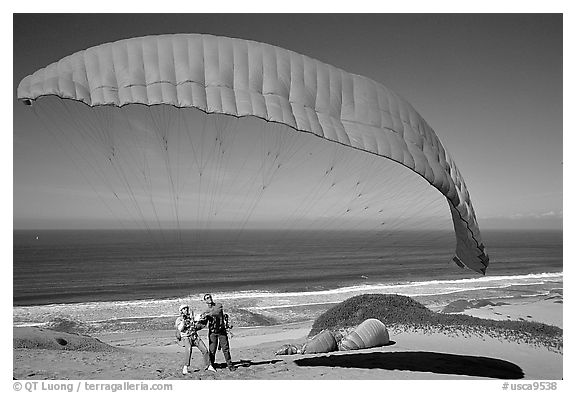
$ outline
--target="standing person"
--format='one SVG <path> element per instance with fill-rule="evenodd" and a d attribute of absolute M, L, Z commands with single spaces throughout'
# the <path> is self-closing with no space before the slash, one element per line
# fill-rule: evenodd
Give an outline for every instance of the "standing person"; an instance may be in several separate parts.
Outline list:
<path fill-rule="evenodd" d="M 203 326 L 199 323 L 195 322 L 193 312 L 191 313 L 188 305 L 180 305 L 179 311 L 180 315 L 175 321 L 175 325 L 179 339 L 184 341 L 184 345 L 186 349 L 184 363 L 182 370 L 182 374 L 188 374 L 188 368 L 190 365 L 192 353 L 192 349 L 195 345 L 199 349 L 203 356 L 205 368 L 205 370 L 212 371 L 216 371 L 211 364 L 209 354 L 205 345 L 197 333 Z"/>
<path fill-rule="evenodd" d="M 233 371 L 237 368 L 233 364 L 231 359 L 229 347 L 229 341 L 227 333 L 227 329 L 222 304 L 214 302 L 211 294 L 205 294 L 203 298 L 207 305 L 206 311 L 201 315 L 209 321 L 209 343 L 210 361 L 213 366 L 214 363 L 217 349 L 219 345 L 224 355 L 229 371 Z"/>

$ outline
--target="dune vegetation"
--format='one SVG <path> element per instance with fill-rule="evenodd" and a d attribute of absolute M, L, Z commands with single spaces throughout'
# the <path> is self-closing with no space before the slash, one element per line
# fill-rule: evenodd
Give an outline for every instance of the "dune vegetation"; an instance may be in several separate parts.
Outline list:
<path fill-rule="evenodd" d="M 383 322 L 392 334 L 412 330 L 435 332 L 441 332 L 448 335 L 474 335 L 487 336 L 509 341 L 523 342 L 538 346 L 543 346 L 555 352 L 562 352 L 563 342 L 563 329 L 545 324 L 531 321 L 500 321 L 483 319 L 466 315 L 441 313 L 435 312 L 407 296 L 379 294 L 366 294 L 350 298 L 332 307 L 317 318 L 314 323 L 308 337 L 313 336 L 325 329 L 336 331 L 356 326 L 368 318 L 376 318 Z"/>

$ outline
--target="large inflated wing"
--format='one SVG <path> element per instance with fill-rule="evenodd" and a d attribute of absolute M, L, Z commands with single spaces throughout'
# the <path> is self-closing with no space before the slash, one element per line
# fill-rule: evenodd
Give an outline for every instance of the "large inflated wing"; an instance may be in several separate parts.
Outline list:
<path fill-rule="evenodd" d="M 178 107 L 194 107 L 206 112 L 242 116 L 255 116 L 268 121 L 281 123 L 298 130 L 394 160 L 419 174 L 446 196 L 451 211 L 457 241 L 455 261 L 484 274 L 488 261 L 469 194 L 460 172 L 432 129 L 412 107 L 395 93 L 378 83 L 367 78 L 349 73 L 299 54 L 263 43 L 207 35 L 183 34 L 141 37 L 105 44 L 76 53 L 46 67 L 23 79 L 18 88 L 18 97 L 28 103 L 43 96 L 52 95 L 83 102 L 89 106 L 109 105 L 122 106 L 132 104 L 166 104 Z"/>

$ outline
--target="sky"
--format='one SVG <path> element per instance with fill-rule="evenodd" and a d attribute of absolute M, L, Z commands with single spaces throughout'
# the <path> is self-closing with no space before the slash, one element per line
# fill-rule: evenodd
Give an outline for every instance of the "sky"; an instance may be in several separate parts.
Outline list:
<path fill-rule="evenodd" d="M 44 203 L 43 210 L 50 212 L 49 200 L 38 186 L 63 175 L 59 168 L 48 168 L 55 150 L 46 133 L 36 128 L 28 109 L 16 100 L 16 88 L 23 77 L 69 54 L 103 43 L 137 36 L 174 33 L 204 33 L 260 41 L 301 53 L 355 74 L 366 76 L 390 88 L 412 104 L 434 130 L 457 164 L 466 181 L 481 229 L 562 229 L 563 207 L 563 18 L 561 14 L 284 14 L 245 14 L 57 15 L 38 15 L 22 14 L 13 17 L 13 131 L 14 227 L 18 227 L 23 212 L 34 210 L 39 203 Z"/>

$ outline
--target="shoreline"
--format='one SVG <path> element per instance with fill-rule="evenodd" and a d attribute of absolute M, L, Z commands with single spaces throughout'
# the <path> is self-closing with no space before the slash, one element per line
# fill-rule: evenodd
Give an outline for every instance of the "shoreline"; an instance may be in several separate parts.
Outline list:
<path fill-rule="evenodd" d="M 412 297 L 433 310 L 438 311 L 448 304 L 460 299 L 472 300 L 476 299 L 514 301 L 514 297 L 527 298 L 531 296 L 542 297 L 562 287 L 563 272 L 517 275 L 515 276 L 499 276 L 445 280 L 418 281 L 398 283 L 370 283 L 327 290 L 299 292 L 247 291 L 214 294 L 234 316 L 234 323 L 238 326 L 265 326 L 314 319 L 322 312 L 354 295 L 369 293 L 394 294 Z M 178 315 L 166 312 L 177 310 L 180 304 L 187 303 L 194 309 L 200 309 L 204 306 L 199 300 L 200 296 L 190 295 L 185 297 L 147 300 L 142 299 L 109 301 L 96 301 L 81 303 L 63 303 L 43 305 L 13 306 L 13 326 L 37 326 L 57 320 L 65 319 L 82 324 L 91 331 L 112 328 L 122 329 L 130 324 L 137 325 L 149 322 L 162 326 L 161 319 L 170 320 Z M 170 326 L 164 323 L 166 329 Z"/>
<path fill-rule="evenodd" d="M 564 272 L 561 268 L 557 270 L 532 272 L 521 274 L 511 274 L 507 272 L 486 276 L 460 277 L 456 275 L 450 278 L 444 278 L 420 279 L 407 281 L 398 279 L 399 280 L 382 281 L 360 280 L 352 281 L 346 285 L 337 285 L 315 290 L 302 288 L 282 288 L 278 291 L 272 290 L 275 286 L 265 289 L 228 290 L 225 288 L 212 291 L 213 295 L 218 295 L 220 299 L 253 299 L 275 297 L 295 297 L 344 294 L 354 292 L 370 290 L 379 290 L 385 288 L 400 288 L 404 289 L 428 285 L 449 284 L 470 284 L 506 280 L 549 278 L 558 278 L 563 279 Z M 123 305 L 155 302 L 162 303 L 169 303 L 193 298 L 195 296 L 187 293 L 186 295 L 157 297 L 152 295 L 134 298 L 120 298 L 95 300 L 62 301 L 35 303 L 29 303 L 21 304 L 19 299 L 13 299 L 13 308 L 56 307 L 83 305 L 114 304 Z M 448 290 L 444 292 L 438 292 L 430 295 L 439 296 L 452 294 L 457 292 Z M 417 293 L 397 293 L 409 296 L 417 296 Z M 512 285 L 531 285 L 518 283 Z M 198 294 L 201 299 L 203 292 Z"/>

